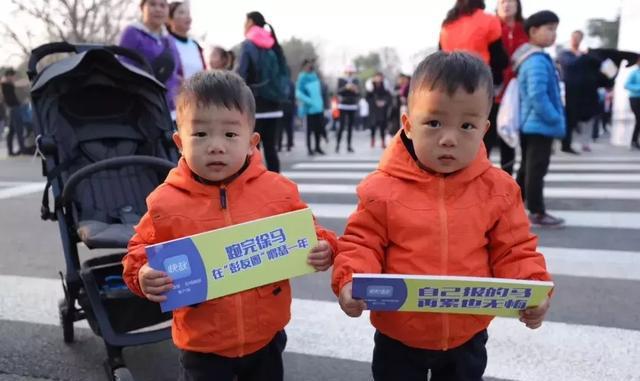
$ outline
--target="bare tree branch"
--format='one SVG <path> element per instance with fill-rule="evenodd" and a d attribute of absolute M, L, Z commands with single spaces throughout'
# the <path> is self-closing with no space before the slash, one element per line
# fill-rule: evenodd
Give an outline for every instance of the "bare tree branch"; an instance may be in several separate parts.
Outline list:
<path fill-rule="evenodd" d="M 24 39 L 19 36 L 9 25 L 4 22 L 1 22 L 3 27 L 5 36 L 18 46 L 24 55 L 27 56 L 31 53 L 30 43 L 24 41 Z"/>
<path fill-rule="evenodd" d="M 44 39 L 70 41 L 78 43 L 90 42 L 111 44 L 115 43 L 124 23 L 131 20 L 134 9 L 130 0 L 10 0 L 11 5 L 16 9 L 15 14 L 21 18 L 30 19 L 30 25 L 38 26 L 46 31 L 47 36 L 41 36 L 40 40 Z M 24 34 L 31 34 L 34 29 L 30 28 L 21 34 L 16 28 L 11 28 L 7 23 L 4 27 L 8 40 L 14 43 L 24 52 L 29 52 L 31 47 L 31 40 L 25 37 Z"/>

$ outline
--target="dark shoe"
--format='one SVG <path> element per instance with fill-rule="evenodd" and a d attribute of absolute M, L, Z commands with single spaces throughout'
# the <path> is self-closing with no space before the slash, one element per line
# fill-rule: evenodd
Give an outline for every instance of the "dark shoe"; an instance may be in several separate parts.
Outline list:
<path fill-rule="evenodd" d="M 561 151 L 567 153 L 575 155 L 578 155 L 581 154 L 572 148 L 562 148 Z"/>
<path fill-rule="evenodd" d="M 349 153 L 353 153 L 354 151 L 352 147 L 348 147 L 348 151 Z"/>
<path fill-rule="evenodd" d="M 316 153 L 320 155 L 325 155 L 325 153 L 322 149 L 318 148 L 316 148 L 315 153 Z"/>
<path fill-rule="evenodd" d="M 308 153 L 309 156 L 314 156 L 315 155 L 314 151 L 309 150 Z"/>
<path fill-rule="evenodd" d="M 636 142 L 633 142 L 631 145 L 632 149 L 635 149 L 640 150 L 640 143 Z"/>
<path fill-rule="evenodd" d="M 339 146 L 336 146 L 335 152 L 338 153 L 339 153 Z"/>
<path fill-rule="evenodd" d="M 564 223 L 565 223 L 564 219 L 560 218 L 554 217 L 546 213 L 537 213 L 535 214 L 533 213 L 529 215 L 529 219 L 532 225 L 538 227 L 544 227 L 559 228 L 564 227 Z"/>
<path fill-rule="evenodd" d="M 371 148 L 374 148 L 375 146 L 375 138 L 371 138 Z"/>

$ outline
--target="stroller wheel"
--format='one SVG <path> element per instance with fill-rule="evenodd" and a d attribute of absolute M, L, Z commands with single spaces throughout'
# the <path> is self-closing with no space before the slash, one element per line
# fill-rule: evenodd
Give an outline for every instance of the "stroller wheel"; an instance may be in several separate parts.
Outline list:
<path fill-rule="evenodd" d="M 125 367 L 121 367 L 116 369 L 113 371 L 113 380 L 116 381 L 133 381 L 134 379 L 130 371 Z"/>
<path fill-rule="evenodd" d="M 74 340 L 73 312 L 69 308 L 66 299 L 61 299 L 59 302 L 59 315 L 60 321 L 63 331 L 63 338 L 65 343 L 72 343 Z"/>

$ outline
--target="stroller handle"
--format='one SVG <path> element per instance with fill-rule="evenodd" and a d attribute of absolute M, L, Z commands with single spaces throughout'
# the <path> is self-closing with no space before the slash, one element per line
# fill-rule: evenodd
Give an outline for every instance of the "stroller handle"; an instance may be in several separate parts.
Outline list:
<path fill-rule="evenodd" d="M 137 52 L 120 46 L 114 45 L 82 44 L 73 44 L 66 42 L 55 42 L 42 45 L 32 50 L 28 65 L 28 76 L 31 81 L 37 76 L 37 65 L 40 60 L 49 55 L 59 53 L 80 53 L 94 49 L 103 49 L 109 51 L 110 53 L 128 58 L 140 65 L 143 70 L 152 75 L 153 71 L 147 60 Z"/>
<path fill-rule="evenodd" d="M 175 167 L 175 163 L 168 160 L 150 156 L 140 156 L 130 155 L 103 160 L 82 168 L 70 176 L 65 185 L 61 197 L 61 206 L 68 206 L 71 200 L 72 195 L 79 183 L 87 177 L 97 172 L 110 169 L 115 169 L 127 166 L 145 166 L 150 167 L 159 172 L 168 172 Z"/>

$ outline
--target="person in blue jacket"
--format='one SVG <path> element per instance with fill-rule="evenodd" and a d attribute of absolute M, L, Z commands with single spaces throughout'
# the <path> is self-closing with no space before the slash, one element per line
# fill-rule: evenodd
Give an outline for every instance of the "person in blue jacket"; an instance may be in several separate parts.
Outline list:
<path fill-rule="evenodd" d="M 565 114 L 561 98 L 558 75 L 556 68 L 551 58 L 543 49 L 553 45 L 556 39 L 556 32 L 559 21 L 558 15 L 550 11 L 541 11 L 532 15 L 523 23 L 530 41 L 514 51 L 513 60 L 517 76 L 520 98 L 520 121 L 522 158 L 517 180 L 528 209 L 530 222 L 535 226 L 559 227 L 564 224 L 564 220 L 550 215 L 546 212 L 543 195 L 544 178 L 548 170 L 553 140 L 563 138 L 566 130 Z"/>
<path fill-rule="evenodd" d="M 625 89 L 629 91 L 629 95 L 630 105 L 635 117 L 635 126 L 633 132 L 631 144 L 632 148 L 639 149 L 640 151 L 640 143 L 639 139 L 640 131 L 640 59 L 639 57 L 635 70 L 631 72 L 625 84 Z"/>
<path fill-rule="evenodd" d="M 320 79 L 315 71 L 315 63 L 313 59 L 305 59 L 302 64 L 302 70 L 298 77 L 296 85 L 296 97 L 299 103 L 299 114 L 306 119 L 307 131 L 306 139 L 309 156 L 316 154 L 325 155 L 320 146 L 320 139 L 322 135 L 324 119 L 324 104 L 322 92 L 322 87 Z M 315 141 L 315 148 L 312 148 L 311 139 L 313 133 Z"/>

